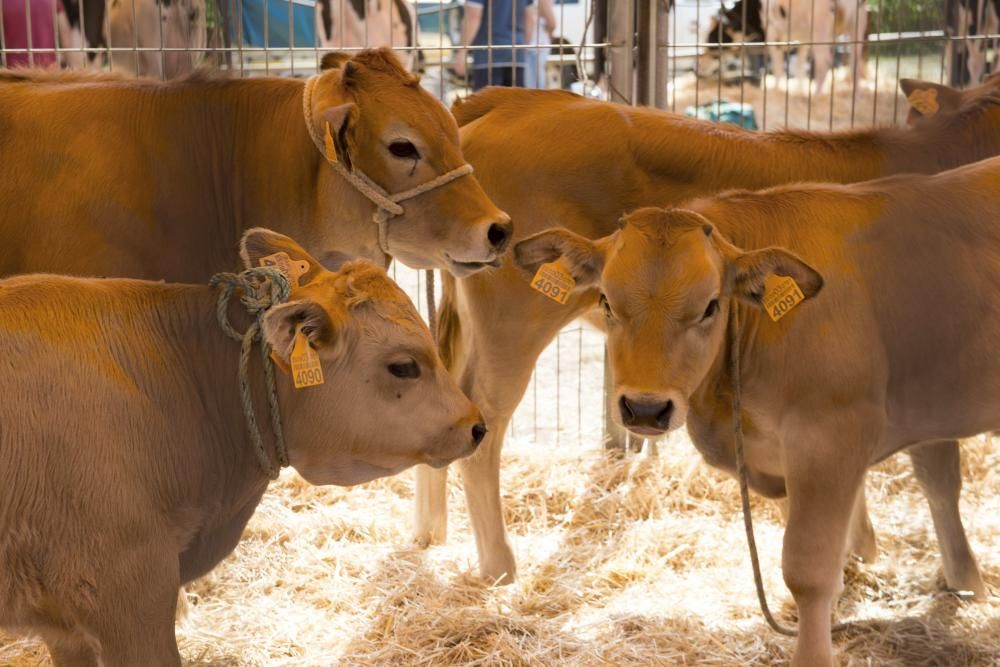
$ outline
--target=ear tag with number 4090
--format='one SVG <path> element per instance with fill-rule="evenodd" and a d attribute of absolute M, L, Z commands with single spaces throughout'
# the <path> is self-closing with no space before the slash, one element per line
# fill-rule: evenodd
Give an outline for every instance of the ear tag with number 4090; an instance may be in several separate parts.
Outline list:
<path fill-rule="evenodd" d="M 560 304 L 565 305 L 576 284 L 572 274 L 566 269 L 561 260 L 553 262 L 542 264 L 538 269 L 531 281 L 532 288 Z"/>
<path fill-rule="evenodd" d="M 296 332 L 293 350 L 291 357 L 292 376 L 295 388 L 298 389 L 320 385 L 324 383 L 323 374 L 318 354 L 311 345 L 305 333 L 299 328 Z"/>
<path fill-rule="evenodd" d="M 771 319 L 776 322 L 806 298 L 793 278 L 786 276 L 777 276 L 770 273 L 765 280 L 765 289 L 762 301 L 767 312 Z"/>

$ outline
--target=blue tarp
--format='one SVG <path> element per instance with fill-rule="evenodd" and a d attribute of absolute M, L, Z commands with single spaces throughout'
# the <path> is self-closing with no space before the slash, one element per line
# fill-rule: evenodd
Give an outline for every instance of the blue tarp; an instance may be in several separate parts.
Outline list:
<path fill-rule="evenodd" d="M 234 45 L 240 44 L 240 37 L 236 32 L 238 26 L 242 28 L 242 43 L 244 47 L 258 47 L 285 48 L 291 46 L 312 48 L 317 44 L 315 27 L 314 0 L 235 0 L 233 8 L 239 21 L 234 21 L 232 40 Z M 290 38 L 290 21 L 294 30 L 294 44 Z M 265 44 L 265 6 L 267 19 L 267 40 Z"/>

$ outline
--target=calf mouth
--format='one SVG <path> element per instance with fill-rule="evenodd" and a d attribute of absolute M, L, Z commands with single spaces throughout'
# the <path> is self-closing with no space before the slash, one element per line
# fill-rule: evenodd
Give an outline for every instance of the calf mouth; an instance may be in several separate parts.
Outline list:
<path fill-rule="evenodd" d="M 459 278 L 465 277 L 471 275 L 487 268 L 500 268 L 500 258 L 496 257 L 488 261 L 460 261 L 452 258 L 446 254 L 446 261 L 450 272 L 454 275 Z"/>

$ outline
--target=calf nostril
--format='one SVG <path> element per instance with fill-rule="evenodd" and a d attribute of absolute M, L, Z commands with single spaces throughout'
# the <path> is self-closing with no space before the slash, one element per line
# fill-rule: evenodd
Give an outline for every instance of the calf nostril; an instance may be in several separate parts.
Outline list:
<path fill-rule="evenodd" d="M 633 424 L 635 420 L 635 414 L 630 405 L 626 397 L 624 395 L 619 398 L 619 407 L 622 419 L 625 424 Z"/>
<path fill-rule="evenodd" d="M 673 400 L 668 400 L 661 411 L 656 416 L 657 425 L 663 428 L 667 427 L 670 421 L 674 407 L 672 401 Z"/>
<path fill-rule="evenodd" d="M 488 230 L 488 241 L 493 248 L 498 251 L 502 251 L 506 246 L 511 236 L 512 224 L 508 223 L 495 223 L 491 224 Z"/>
<path fill-rule="evenodd" d="M 475 444 L 477 445 L 481 443 L 488 431 L 486 425 L 482 423 L 476 423 L 472 428 L 472 436 Z"/>

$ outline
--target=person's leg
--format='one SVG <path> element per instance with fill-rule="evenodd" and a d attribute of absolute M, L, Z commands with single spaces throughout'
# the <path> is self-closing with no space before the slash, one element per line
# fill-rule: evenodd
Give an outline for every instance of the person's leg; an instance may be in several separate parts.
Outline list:
<path fill-rule="evenodd" d="M 489 85 L 489 70 L 486 68 L 476 68 L 471 70 L 471 86 L 473 91 L 477 91 Z"/>
<path fill-rule="evenodd" d="M 512 80 L 510 84 L 506 84 L 518 87 L 525 87 L 526 73 L 524 66 L 519 65 L 513 68 L 511 68 L 509 76 L 512 76 Z"/>
<path fill-rule="evenodd" d="M 525 50 L 525 87 L 530 88 L 539 88 L 540 81 L 538 74 L 539 52 L 537 47 Z"/>

